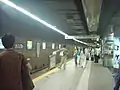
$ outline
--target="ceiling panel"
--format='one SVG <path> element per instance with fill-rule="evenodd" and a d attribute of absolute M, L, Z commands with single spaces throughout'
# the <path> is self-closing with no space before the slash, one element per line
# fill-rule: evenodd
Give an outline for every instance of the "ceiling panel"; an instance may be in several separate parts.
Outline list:
<path fill-rule="evenodd" d="M 101 6 L 101 11 L 99 23 L 98 32 L 100 35 L 104 37 L 110 30 L 111 29 L 106 28 L 110 25 L 116 25 L 114 24 L 118 23 L 119 19 L 118 20 L 113 17 L 117 17 L 115 16 L 119 17 L 119 13 L 117 12 L 119 12 L 120 0 L 103 0 L 102 7 Z"/>
<path fill-rule="evenodd" d="M 84 13 L 80 11 L 83 9 L 78 10 L 78 6 L 77 8 L 75 1 L 77 0 L 32 0 L 30 3 L 29 0 L 23 0 L 19 1 L 15 0 L 10 0 L 13 1 L 18 5 L 23 8 L 29 11 L 42 19 L 47 22 L 55 26 L 62 31 L 70 35 L 87 35 L 88 33 L 86 28 L 86 24 L 83 22 L 85 22 L 82 16 L 81 17 L 81 13 Z M 37 21 L 32 20 L 24 15 L 17 12 L 18 11 L 12 10 L 13 13 L 9 12 L 11 11 L 11 8 L 4 6 L 3 7 L 4 9 L 6 14 L 11 16 L 13 18 L 19 22 L 25 24 L 23 25 L 27 25 L 23 27 L 27 27 L 26 29 L 31 28 L 28 26 L 34 27 L 30 29 L 32 31 L 30 32 L 33 32 L 32 30 L 36 27 L 37 31 L 38 33 L 39 31 L 40 28 L 40 31 L 47 30 L 48 33 L 51 30 L 45 27 L 45 26 L 40 24 L 40 26 Z M 43 32 L 42 31 L 40 35 L 42 35 Z M 32 22 L 35 22 L 33 25 Z M 39 36 L 39 33 L 36 35 Z M 81 5 L 80 3 L 79 7 Z M 22 27 L 20 28 L 21 30 L 22 28 Z M 25 28 L 23 29 L 24 31 L 25 29 Z M 31 34 L 32 35 L 34 33 L 32 33 Z M 17 25 L 19 26 L 18 23 Z"/>
<path fill-rule="evenodd" d="M 70 30 L 68 30 L 72 33 L 68 33 L 72 35 L 72 34 L 75 30 L 75 33 L 77 33 L 77 30 L 79 34 L 79 31 L 85 33 L 85 31 L 87 35 L 87 33 L 85 29 L 85 25 L 84 27 L 83 22 L 79 13 L 80 13 L 77 8 L 76 3 L 75 5 L 74 0 L 70 0 L 69 2 L 67 1 L 61 1 L 55 0 L 57 1 L 43 1 L 42 3 L 49 7 L 49 9 L 50 7 L 52 11 L 53 9 L 55 13 L 57 13 L 62 17 L 63 17 L 64 20 L 66 20 L 66 23 L 67 21 L 69 28 L 70 26 Z"/>

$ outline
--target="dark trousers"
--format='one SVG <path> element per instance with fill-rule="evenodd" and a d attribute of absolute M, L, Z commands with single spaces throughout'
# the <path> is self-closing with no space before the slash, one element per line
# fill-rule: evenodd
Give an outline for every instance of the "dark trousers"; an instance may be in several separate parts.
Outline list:
<path fill-rule="evenodd" d="M 116 80 L 114 88 L 114 90 L 119 90 L 120 84 L 120 78 L 117 80 Z"/>
<path fill-rule="evenodd" d="M 95 62 L 93 63 L 98 63 L 99 57 L 99 56 L 95 54 L 94 56 L 95 58 Z"/>
<path fill-rule="evenodd" d="M 94 57 L 95 56 L 91 55 L 91 61 L 94 61 Z"/>
<path fill-rule="evenodd" d="M 75 57 L 75 65 L 77 65 L 77 54 Z"/>

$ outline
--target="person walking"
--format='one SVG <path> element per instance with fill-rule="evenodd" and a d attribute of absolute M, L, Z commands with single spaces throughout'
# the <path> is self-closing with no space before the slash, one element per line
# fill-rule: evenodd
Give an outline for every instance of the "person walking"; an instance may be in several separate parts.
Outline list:
<path fill-rule="evenodd" d="M 74 57 L 75 65 L 76 67 L 78 65 L 77 61 L 77 57 L 78 49 L 79 48 L 75 47 L 74 54 L 75 59 Z"/>
<path fill-rule="evenodd" d="M 86 66 L 86 61 L 87 63 L 85 52 L 84 48 L 81 52 L 80 59 L 80 67 L 85 68 Z"/>
<path fill-rule="evenodd" d="M 90 56 L 90 54 L 88 48 L 85 48 L 84 50 L 86 58 L 86 60 L 89 60 Z"/>
<path fill-rule="evenodd" d="M 80 64 L 80 60 L 81 50 L 82 49 L 78 48 L 77 57 L 77 62 L 79 62 L 79 67 L 81 63 Z"/>
<path fill-rule="evenodd" d="M 114 90 L 119 90 L 120 84 L 120 56 L 116 56 L 114 59 L 114 60 L 116 63 L 116 65 L 112 67 L 115 69 L 115 72 L 113 76 L 115 81 Z M 114 64 L 115 64 L 115 63 L 114 62 Z"/>
<path fill-rule="evenodd" d="M 33 90 L 34 86 L 34 85 L 29 75 L 29 71 L 27 65 L 28 63 L 24 56 L 25 55 L 23 55 L 19 53 L 14 50 L 15 37 L 13 35 L 9 34 L 5 34 L 2 38 L 2 43 L 5 49 L 1 54 L 0 52 L 0 90 Z"/>
<path fill-rule="evenodd" d="M 93 48 L 91 50 L 91 61 L 94 61 L 95 60 L 94 56 L 95 52 Z"/>
<path fill-rule="evenodd" d="M 63 64 L 63 68 L 66 69 L 66 64 L 67 60 L 68 50 L 66 49 L 66 45 L 63 45 L 63 48 L 62 48 L 60 53 L 61 59 L 60 65 L 57 67 L 61 69 L 61 68 Z"/>

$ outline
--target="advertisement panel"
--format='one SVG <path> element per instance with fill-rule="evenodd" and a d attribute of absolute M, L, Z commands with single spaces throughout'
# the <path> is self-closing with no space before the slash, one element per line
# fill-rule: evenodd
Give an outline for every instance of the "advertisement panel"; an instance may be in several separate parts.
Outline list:
<path fill-rule="evenodd" d="M 55 67 L 56 65 L 56 55 L 52 55 L 51 57 L 50 55 L 50 69 Z"/>
<path fill-rule="evenodd" d="M 27 49 L 30 50 L 33 48 L 33 42 L 31 41 L 27 41 Z"/>

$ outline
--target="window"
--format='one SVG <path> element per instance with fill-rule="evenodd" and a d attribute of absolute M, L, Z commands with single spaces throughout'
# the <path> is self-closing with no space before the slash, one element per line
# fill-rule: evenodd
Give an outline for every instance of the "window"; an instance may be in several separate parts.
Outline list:
<path fill-rule="evenodd" d="M 59 44 L 59 49 L 61 49 L 61 44 Z"/>
<path fill-rule="evenodd" d="M 46 43 L 44 41 L 42 44 L 42 49 L 46 49 Z"/>
<path fill-rule="evenodd" d="M 0 49 L 4 49 L 4 46 L 2 44 L 2 40 L 0 38 Z"/>
<path fill-rule="evenodd" d="M 52 43 L 52 49 L 55 49 L 55 43 Z"/>
<path fill-rule="evenodd" d="M 29 49 L 29 50 L 33 48 L 33 42 L 31 41 L 27 41 L 27 49 Z"/>

